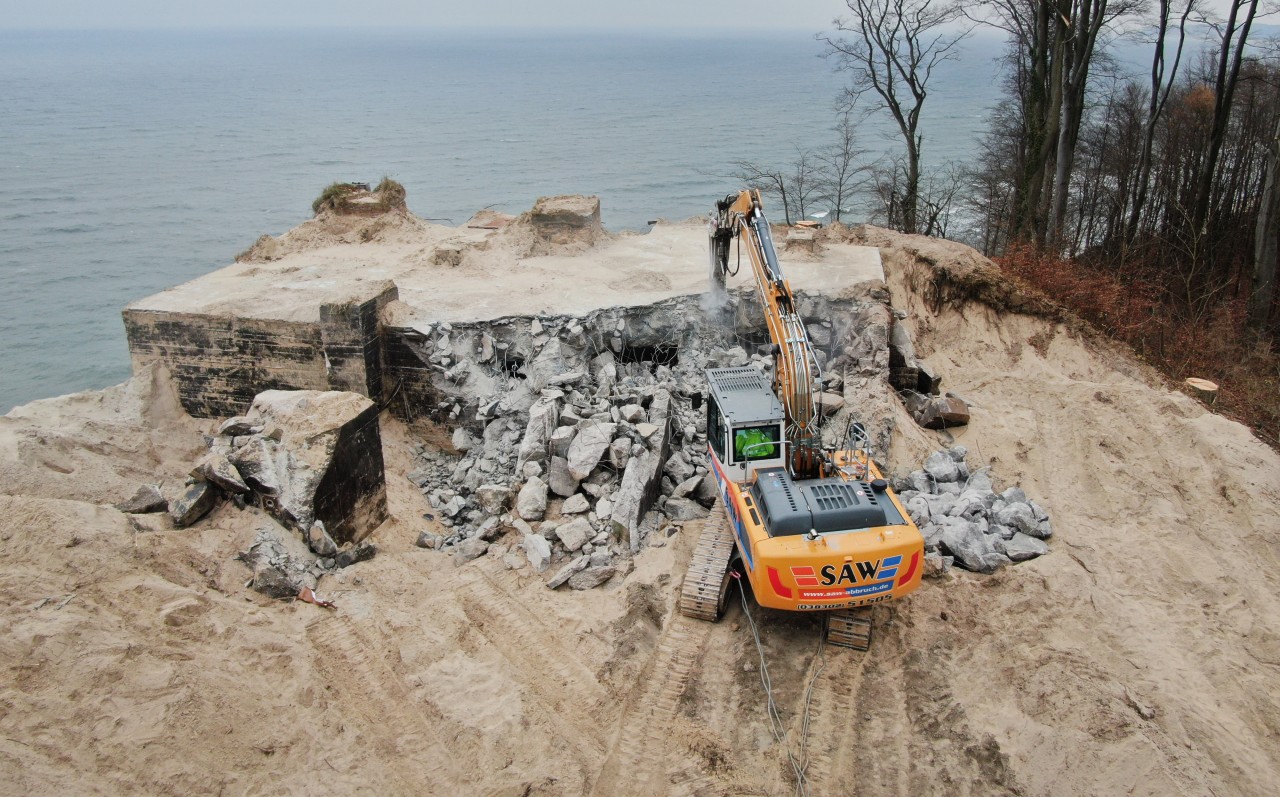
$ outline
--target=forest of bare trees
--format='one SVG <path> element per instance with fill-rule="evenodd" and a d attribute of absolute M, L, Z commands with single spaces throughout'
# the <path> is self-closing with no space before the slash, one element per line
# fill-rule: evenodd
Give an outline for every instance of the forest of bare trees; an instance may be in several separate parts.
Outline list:
<path fill-rule="evenodd" d="M 835 21 L 835 32 L 818 36 L 837 70 L 848 77 L 848 87 L 837 101 L 839 120 L 829 144 L 816 150 L 797 147 L 794 162 L 778 168 L 740 161 L 735 176 L 775 195 L 788 223 L 830 209 L 829 221 L 840 220 L 857 196 L 873 221 L 902 231 L 957 238 L 977 247 L 1013 274 L 1054 296 L 1103 331 L 1122 339 L 1176 380 L 1199 375 L 1221 383 L 1224 409 L 1242 418 L 1275 444 L 1280 436 L 1280 310 L 1275 281 L 1280 234 L 1280 44 L 1258 34 L 1257 25 L 1275 11 L 1258 0 L 978 0 L 962 4 L 934 0 L 845 0 L 848 14 Z M 1007 46 L 1000 62 L 1004 89 L 974 160 L 964 168 L 929 162 L 920 123 L 928 116 L 929 83 L 976 27 L 1001 32 Z M 857 144 L 858 119 L 881 114 L 898 132 L 896 152 L 871 163 Z M 1132 68 L 1134 50 L 1146 54 L 1141 71 Z M 1124 46 L 1129 66 L 1112 56 Z"/>

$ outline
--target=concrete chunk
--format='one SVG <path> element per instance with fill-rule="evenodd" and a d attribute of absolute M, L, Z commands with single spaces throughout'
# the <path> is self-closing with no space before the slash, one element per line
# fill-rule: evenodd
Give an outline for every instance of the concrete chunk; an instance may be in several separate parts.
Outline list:
<path fill-rule="evenodd" d="M 146 514 L 167 511 L 168 503 L 157 485 L 145 484 L 140 486 L 131 498 L 114 505 L 117 510 L 129 514 Z"/>
<path fill-rule="evenodd" d="M 552 492 L 562 497 L 569 497 L 575 494 L 578 488 L 580 479 L 574 478 L 570 471 L 568 461 L 562 457 L 556 456 L 551 459 L 548 472 L 548 484 Z"/>
<path fill-rule="evenodd" d="M 569 448 L 567 459 L 570 475 L 579 480 L 587 478 L 599 463 L 604 452 L 613 440 L 616 424 L 610 423 L 593 423 L 583 422 Z"/>
<path fill-rule="evenodd" d="M 561 508 L 561 515 L 581 514 L 589 511 L 591 507 L 589 500 L 583 494 L 579 493 L 573 495 L 565 500 Z"/>
<path fill-rule="evenodd" d="M 189 475 L 198 479 L 210 482 L 230 493 L 244 494 L 250 492 L 249 486 L 244 482 L 236 468 L 227 457 L 215 452 L 211 452 L 201 459 L 192 469 Z"/>
<path fill-rule="evenodd" d="M 521 543 L 530 564 L 536 572 L 543 572 L 548 568 L 552 552 L 550 543 L 543 535 L 529 533 L 524 535 Z"/>
<path fill-rule="evenodd" d="M 587 519 L 579 517 L 557 527 L 554 532 L 556 536 L 569 552 L 574 552 L 581 548 L 595 535 L 595 531 Z"/>
<path fill-rule="evenodd" d="M 523 521 L 538 521 L 544 517 L 547 506 L 547 485 L 540 479 L 532 476 L 521 489 L 516 500 L 516 513 Z"/>
<path fill-rule="evenodd" d="M 603 566 L 590 566 L 570 576 L 567 581 L 568 586 L 574 590 L 585 590 L 597 587 L 607 582 L 615 574 L 612 566 L 605 565 Z"/>
<path fill-rule="evenodd" d="M 171 502 L 169 512 L 175 526 L 181 528 L 189 526 L 195 523 L 211 510 L 217 501 L 218 489 L 210 483 L 201 481 L 186 488 L 181 496 Z"/>
<path fill-rule="evenodd" d="M 589 556 L 584 555 L 577 558 L 559 570 L 547 583 L 548 588 L 555 589 L 568 581 L 573 575 L 586 569 L 589 565 Z"/>

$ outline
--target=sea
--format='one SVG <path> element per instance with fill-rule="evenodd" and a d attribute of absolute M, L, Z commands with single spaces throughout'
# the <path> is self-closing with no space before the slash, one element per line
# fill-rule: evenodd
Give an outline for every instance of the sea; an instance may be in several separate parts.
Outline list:
<path fill-rule="evenodd" d="M 396 179 L 407 188 L 409 208 L 419 216 L 459 225 L 482 207 L 519 214 L 543 194 L 598 194 L 605 226 L 613 230 L 643 230 L 653 219 L 682 219 L 707 213 L 715 199 L 741 187 L 732 177 L 738 160 L 785 167 L 802 150 L 831 145 L 839 98 L 846 83 L 811 32 L 727 32 L 395 30 L 117 31 L 0 31 L 0 413 L 34 399 L 116 384 L 131 374 L 120 310 L 128 303 L 227 265 L 261 234 L 279 234 L 309 218 L 311 202 L 329 182 Z M 1000 40 L 988 34 L 969 39 L 932 77 L 923 123 L 926 167 L 971 160 L 999 94 Z M 882 114 L 856 118 L 868 162 L 901 149 L 890 121 Z M 861 203 L 852 220 L 866 219 Z"/>

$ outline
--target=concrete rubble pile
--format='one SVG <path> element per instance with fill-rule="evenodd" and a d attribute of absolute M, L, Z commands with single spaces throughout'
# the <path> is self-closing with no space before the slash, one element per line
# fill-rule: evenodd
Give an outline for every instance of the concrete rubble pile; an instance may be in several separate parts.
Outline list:
<path fill-rule="evenodd" d="M 686 522 L 705 518 L 719 495 L 706 458 L 705 367 L 750 366 L 768 373 L 773 365 L 762 315 L 749 293 L 730 294 L 724 306 L 708 309 L 702 296 L 681 297 L 641 307 L 605 309 L 586 315 L 504 319 L 476 325 L 440 324 L 423 337 L 422 350 L 440 371 L 435 415 L 452 428 L 452 453 L 418 445 L 417 466 L 407 477 L 426 494 L 444 531 L 425 530 L 417 541 L 421 547 L 450 552 L 460 564 L 485 555 L 501 557 L 510 569 L 532 568 L 553 588 L 591 589 L 630 569 L 632 556 L 646 546 L 660 546 Z M 821 407 L 832 419 L 829 430 L 842 429 L 855 408 L 845 405 L 845 388 L 863 392 L 871 382 L 886 386 L 888 355 L 874 340 L 887 340 L 888 310 L 882 295 L 861 299 L 801 298 L 800 307 L 825 369 Z M 886 404 L 881 419 L 863 418 L 886 446 L 891 424 Z"/>
<path fill-rule="evenodd" d="M 246 415 L 227 419 L 207 440 L 209 451 L 192 469 L 181 493 L 167 502 L 155 485 L 143 485 L 132 498 L 116 507 L 130 513 L 168 511 L 174 528 L 193 526 L 226 497 L 242 508 L 252 505 L 267 512 L 283 528 L 261 531 L 253 546 L 239 556 L 255 573 L 250 585 L 273 597 L 294 596 L 302 586 L 314 586 L 314 575 L 371 558 L 377 549 L 363 541 L 387 516 L 385 480 L 377 406 L 366 397 L 345 391 L 267 391 L 258 394 Z"/>
<path fill-rule="evenodd" d="M 967 450 L 963 445 L 930 454 L 923 468 L 895 481 L 899 497 L 925 538 L 925 575 L 938 575 L 946 572 L 952 564 L 980 573 L 991 573 L 1003 566 L 1041 556 L 1051 550 L 1044 541 L 1052 536 L 1052 526 L 1048 514 L 1040 505 L 1028 499 L 1020 487 L 1011 487 L 998 494 L 994 491 L 990 475 L 983 469 L 971 473 L 965 461 Z"/>

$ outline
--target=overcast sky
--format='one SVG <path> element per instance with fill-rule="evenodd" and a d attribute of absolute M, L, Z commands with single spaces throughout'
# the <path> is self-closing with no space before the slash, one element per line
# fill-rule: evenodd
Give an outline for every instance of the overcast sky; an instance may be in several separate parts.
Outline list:
<path fill-rule="evenodd" d="M 650 0 L 623 2 L 616 0 L 97 0 L 0 0 L 0 28 L 85 28 L 336 27 L 347 26 L 400 27 L 468 27 L 563 28 L 572 27 L 633 29 L 639 27 L 674 29 L 792 29 L 814 32 L 829 28 L 832 19 L 846 9 L 842 0 Z"/>

